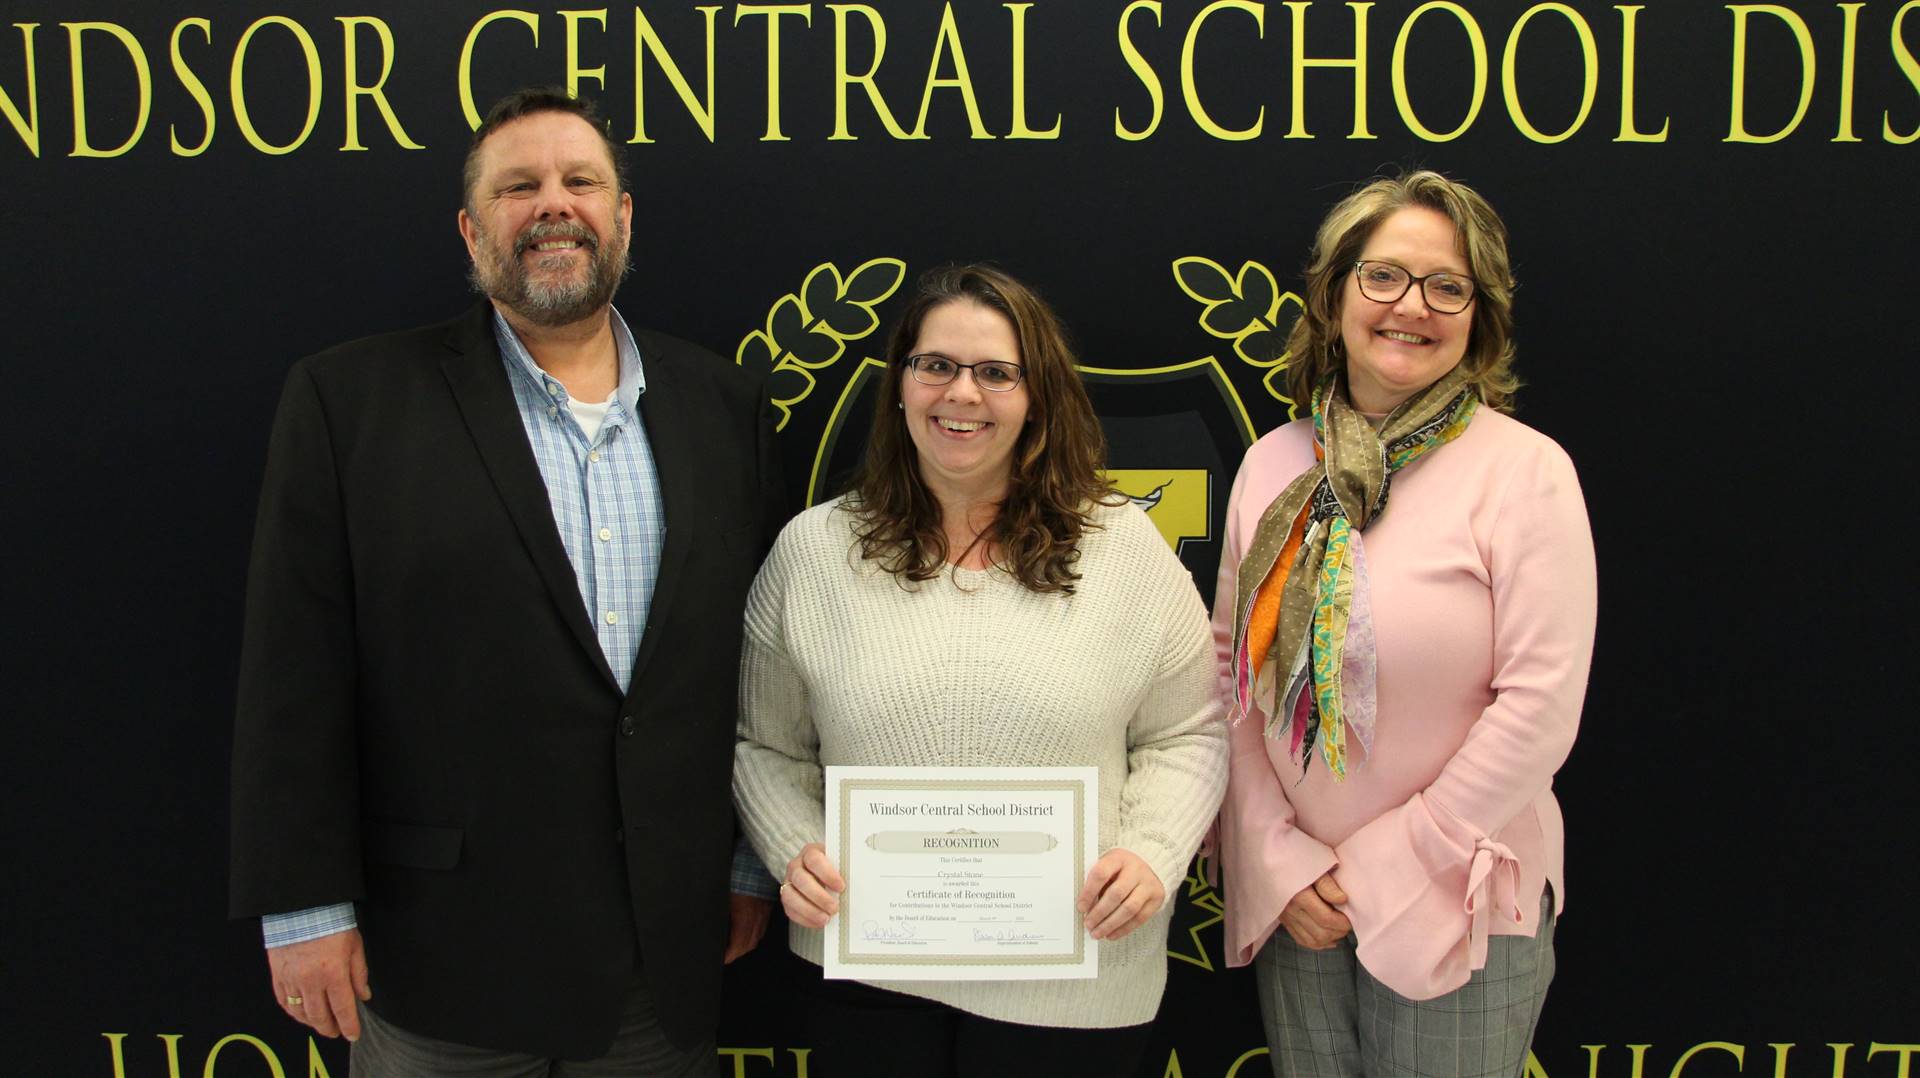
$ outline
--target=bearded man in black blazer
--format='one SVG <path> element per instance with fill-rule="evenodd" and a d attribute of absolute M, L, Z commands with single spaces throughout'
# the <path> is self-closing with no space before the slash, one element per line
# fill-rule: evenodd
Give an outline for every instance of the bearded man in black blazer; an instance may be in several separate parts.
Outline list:
<path fill-rule="evenodd" d="M 264 917 L 274 992 L 284 1010 L 324 1034 L 349 1036 L 356 1076 L 443 1072 L 542 1074 L 541 1060 L 598 1060 L 566 1074 L 712 1074 L 722 962 L 752 947 L 765 927 L 768 903 L 727 893 L 736 848 L 729 790 L 742 603 L 759 561 L 783 519 L 766 397 L 738 368 L 699 347 L 627 326 L 609 302 L 625 270 L 632 208 L 617 149 L 586 105 L 555 91 L 523 91 L 496 105 L 470 149 L 460 223 L 484 303 L 451 323 L 351 342 L 292 368 L 274 425 L 251 560 L 234 755 L 232 913 Z"/>

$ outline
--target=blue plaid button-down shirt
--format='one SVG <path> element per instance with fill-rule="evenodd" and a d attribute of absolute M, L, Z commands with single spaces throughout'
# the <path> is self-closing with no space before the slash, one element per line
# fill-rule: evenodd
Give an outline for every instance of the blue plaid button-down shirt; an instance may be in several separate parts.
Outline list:
<path fill-rule="evenodd" d="M 655 462 L 637 403 L 646 386 L 641 357 L 623 318 L 609 309 L 619 364 L 618 384 L 600 428 L 590 439 L 569 408 L 566 388 L 537 365 L 504 318 L 495 310 L 494 330 L 518 411 L 548 492 L 553 516 L 603 652 L 623 691 L 628 689 L 658 574 L 666 524 Z M 351 902 L 263 917 L 263 936 L 268 947 L 315 939 L 357 926 Z M 734 892 L 771 897 L 772 881 L 744 845 L 736 850 L 732 882 Z"/>
<path fill-rule="evenodd" d="M 518 409 L 548 492 L 554 519 L 601 647 L 623 691 L 628 688 L 657 577 L 666 525 L 655 463 L 637 406 L 645 385 L 641 360 L 628 328 L 616 311 L 609 311 L 619 359 L 619 383 L 600 429 L 590 439 L 570 411 L 565 387 L 537 365 L 502 316 L 496 310 L 494 328 Z"/>

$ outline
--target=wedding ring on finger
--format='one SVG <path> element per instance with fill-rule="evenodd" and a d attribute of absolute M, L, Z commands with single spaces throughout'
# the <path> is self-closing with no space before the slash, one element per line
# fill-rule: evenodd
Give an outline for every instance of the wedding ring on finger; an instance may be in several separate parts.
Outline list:
<path fill-rule="evenodd" d="M 304 1001 L 303 996 L 293 995 L 287 995 L 285 999 L 286 1004 L 291 1007 L 298 1007 L 302 1005 Z"/>

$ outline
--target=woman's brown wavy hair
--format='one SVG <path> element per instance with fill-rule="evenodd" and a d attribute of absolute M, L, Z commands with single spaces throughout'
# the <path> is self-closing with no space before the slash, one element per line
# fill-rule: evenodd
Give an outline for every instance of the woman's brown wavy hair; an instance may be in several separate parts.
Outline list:
<path fill-rule="evenodd" d="M 1336 204 L 1319 227 L 1306 271 L 1304 303 L 1286 343 L 1291 357 L 1285 378 L 1296 416 L 1306 416 L 1314 388 L 1329 371 L 1344 368 L 1345 355 L 1339 332 L 1344 282 L 1372 234 L 1390 215 L 1406 207 L 1426 207 L 1450 218 L 1475 288 L 1468 345 L 1460 364 L 1488 406 L 1510 413 L 1519 381 L 1512 369 L 1514 358 L 1512 298 L 1515 286 L 1507 251 L 1507 228 L 1485 198 L 1472 188 L 1432 171 L 1418 171 L 1371 181 Z"/>
<path fill-rule="evenodd" d="M 928 581 L 944 572 L 950 555 L 939 502 L 925 484 L 900 402 L 905 359 L 912 354 L 928 312 L 951 302 L 974 302 L 1005 316 L 1016 332 L 1029 400 L 1028 420 L 1015 443 L 1007 495 L 981 540 L 998 552 L 996 564 L 1033 592 L 1073 593 L 1079 539 L 1091 525 L 1092 505 L 1113 498 L 1113 488 L 1102 475 L 1107 447 L 1060 320 L 1038 294 L 995 266 L 974 264 L 942 266 L 924 274 L 910 303 L 893 328 L 863 463 L 849 490 L 848 508 L 858 519 L 855 533 L 862 556 L 905 581 Z"/>

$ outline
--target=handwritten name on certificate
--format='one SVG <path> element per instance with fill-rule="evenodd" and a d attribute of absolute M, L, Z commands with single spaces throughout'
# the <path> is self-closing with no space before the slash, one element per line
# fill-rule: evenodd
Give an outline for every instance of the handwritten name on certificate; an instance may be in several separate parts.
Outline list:
<path fill-rule="evenodd" d="M 827 850 L 848 883 L 839 912 L 826 926 L 825 977 L 895 980 L 1026 979 L 1092 978 L 1097 974 L 1098 944 L 1086 932 L 1075 902 L 1096 855 L 1098 797 L 1096 768 L 904 768 L 828 766 L 826 770 Z"/>

